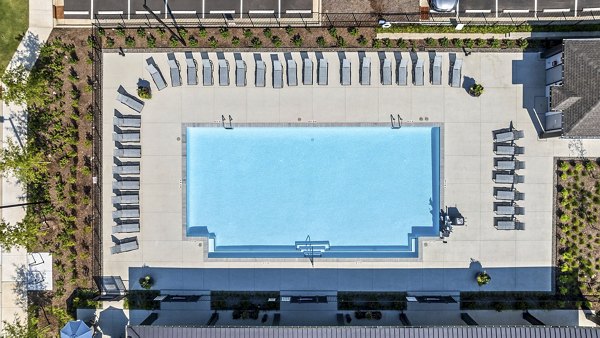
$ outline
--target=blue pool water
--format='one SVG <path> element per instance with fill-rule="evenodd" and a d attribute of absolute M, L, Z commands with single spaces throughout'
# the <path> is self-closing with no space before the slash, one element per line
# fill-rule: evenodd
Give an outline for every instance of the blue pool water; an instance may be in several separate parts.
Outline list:
<path fill-rule="evenodd" d="M 406 252 L 416 254 L 411 238 L 425 235 L 429 236 L 438 233 L 439 204 L 439 127 L 405 127 L 395 130 L 388 127 L 254 127 L 229 129 L 209 127 L 189 127 L 187 131 L 187 217 L 186 224 L 188 236 L 209 236 L 215 240 L 215 254 L 250 256 L 256 255 L 293 256 L 303 254 L 294 246 L 296 241 L 305 241 L 308 235 L 313 242 L 329 241 L 330 248 L 322 256 L 369 256 L 376 252 L 388 252 L 392 256 Z"/>

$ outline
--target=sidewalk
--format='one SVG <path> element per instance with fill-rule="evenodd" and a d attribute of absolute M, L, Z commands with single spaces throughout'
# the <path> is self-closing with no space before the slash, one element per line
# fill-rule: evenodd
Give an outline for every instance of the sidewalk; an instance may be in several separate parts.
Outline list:
<path fill-rule="evenodd" d="M 52 2 L 45 0 L 29 0 L 29 27 L 8 66 L 9 69 L 22 64 L 27 70 L 32 67 L 39 54 L 39 48 L 42 42 L 46 40 L 50 34 L 53 25 L 52 14 Z M 3 328 L 3 321 L 13 322 L 16 315 L 23 320 L 27 315 L 24 301 L 17 290 L 17 279 L 16 272 L 18 268 L 27 265 L 27 252 L 23 249 L 15 249 L 8 251 L 0 248 L 1 279 L 0 332 Z M 19 119 L 15 118 L 23 114 L 25 107 L 6 103 L 0 101 L 0 112 L 4 118 L 3 126 L 0 130 L 2 144 L 15 136 L 13 125 Z M 25 202 L 25 193 L 22 186 L 11 177 L 2 178 L 1 185 L 1 205 L 7 205 Z M 4 221 L 14 224 L 20 221 L 26 212 L 24 207 L 0 209 L 0 216 Z"/>
<path fill-rule="evenodd" d="M 600 31 L 584 32 L 521 32 L 489 34 L 465 33 L 459 33 L 457 30 L 457 33 L 377 33 L 377 39 L 382 39 L 386 38 L 391 39 L 420 40 L 430 37 L 431 38 L 437 39 L 445 37 L 449 39 L 459 38 L 464 39 L 469 38 L 474 40 L 478 38 L 485 39 L 489 39 L 493 38 L 498 39 L 510 39 L 529 38 L 540 39 L 577 38 L 600 37 Z"/>

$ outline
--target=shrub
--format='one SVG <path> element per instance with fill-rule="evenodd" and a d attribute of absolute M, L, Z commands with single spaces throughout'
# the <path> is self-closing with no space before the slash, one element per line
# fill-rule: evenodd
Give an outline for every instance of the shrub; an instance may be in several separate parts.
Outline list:
<path fill-rule="evenodd" d="M 271 39 L 272 44 L 273 42 L 274 47 L 279 48 L 282 46 L 282 40 L 277 36 L 273 36 Z"/>
<path fill-rule="evenodd" d="M 479 286 L 482 286 L 487 284 L 491 281 L 491 277 L 490 276 L 486 271 L 481 271 L 483 272 L 479 272 L 476 277 L 476 280 Z"/>
<path fill-rule="evenodd" d="M 127 34 L 125 34 L 125 29 L 122 27 L 120 26 L 116 28 L 115 33 L 118 36 L 123 37 Z"/>
<path fill-rule="evenodd" d="M 529 43 L 527 39 L 526 39 L 521 38 L 517 40 L 517 46 L 521 48 L 522 49 L 526 49 L 528 47 Z"/>
<path fill-rule="evenodd" d="M 362 35 L 359 37 L 358 37 L 357 41 L 359 44 L 359 45 L 364 47 L 365 46 L 368 44 L 368 40 Z"/>
<path fill-rule="evenodd" d="M 177 29 L 177 32 L 180 38 L 185 40 L 187 38 L 188 34 L 188 32 L 186 28 L 181 27 Z"/>
<path fill-rule="evenodd" d="M 448 47 L 450 45 L 450 41 L 447 37 L 443 37 L 438 40 L 440 46 L 443 47 Z"/>
<path fill-rule="evenodd" d="M 462 48 L 464 44 L 463 40 L 459 38 L 454 38 L 453 40 L 452 38 L 452 43 L 455 47 L 460 48 Z"/>
<path fill-rule="evenodd" d="M 466 39 L 464 39 L 464 44 L 467 48 L 471 48 L 470 49 L 474 47 L 474 41 L 472 39 L 468 38 Z"/>
<path fill-rule="evenodd" d="M 199 30 L 199 37 L 204 38 L 208 35 L 207 34 L 206 28 L 202 27 L 200 27 Z"/>
<path fill-rule="evenodd" d="M 271 28 L 268 27 L 263 30 L 263 32 L 264 36 L 270 39 L 272 36 L 273 35 L 272 32 Z"/>
<path fill-rule="evenodd" d="M 137 93 L 140 98 L 145 99 L 151 99 L 151 92 L 149 87 L 141 86 L 140 85 L 137 89 Z"/>
<path fill-rule="evenodd" d="M 246 38 L 251 38 L 253 35 L 253 33 L 251 29 L 244 29 L 243 32 L 243 36 Z"/>
<path fill-rule="evenodd" d="M 499 48 L 500 46 L 500 40 L 499 40 L 495 38 L 492 38 L 488 40 L 488 45 L 492 48 Z"/>
<path fill-rule="evenodd" d="M 427 46 L 432 47 L 437 45 L 437 41 L 434 39 L 430 37 L 426 38 L 425 37 L 424 41 Z"/>
<path fill-rule="evenodd" d="M 99 27 L 98 30 L 98 34 L 101 36 L 105 36 L 106 34 L 105 29 L 101 27 Z"/>
<path fill-rule="evenodd" d="M 236 47 L 239 46 L 240 42 L 240 38 L 236 36 L 234 36 L 231 41 L 232 45 L 232 46 Z"/>
<path fill-rule="evenodd" d="M 147 47 L 150 48 L 155 48 L 156 46 L 156 38 L 151 34 L 146 37 Z"/>
<path fill-rule="evenodd" d="M 127 36 L 125 40 L 125 43 L 127 47 L 131 48 L 135 46 L 135 39 L 131 36 Z"/>
<path fill-rule="evenodd" d="M 483 39 L 479 38 L 478 38 L 476 39 L 475 40 L 475 45 L 480 48 L 486 47 L 487 45 L 487 41 Z"/>
<path fill-rule="evenodd" d="M 294 31 L 294 29 L 289 25 L 287 26 L 286 26 L 285 30 L 288 35 L 292 35 Z"/>
<path fill-rule="evenodd" d="M 381 48 L 381 40 L 377 39 L 373 39 L 372 43 L 372 47 L 377 49 Z"/>
<path fill-rule="evenodd" d="M 384 46 L 387 48 L 391 48 L 392 47 L 392 43 L 390 39 L 388 38 L 384 38 L 382 41 Z"/>
<path fill-rule="evenodd" d="M 504 310 L 505 309 L 505 305 L 504 302 L 503 302 L 496 301 L 492 303 L 492 307 L 498 312 L 500 312 Z"/>
<path fill-rule="evenodd" d="M 189 40 L 187 41 L 189 41 L 189 45 L 192 47 L 197 47 L 199 44 L 198 40 L 193 36 L 190 36 Z"/>
<path fill-rule="evenodd" d="M 504 39 L 503 42 L 506 48 L 514 48 L 515 46 L 515 40 L 509 39 Z"/>
<path fill-rule="evenodd" d="M 349 27 L 347 31 L 348 31 L 348 33 L 352 36 L 357 36 L 359 32 L 358 28 L 356 27 Z"/>
<path fill-rule="evenodd" d="M 575 170 L 576 172 L 580 172 L 582 171 L 584 167 L 582 163 L 577 163 L 575 166 Z"/>
<path fill-rule="evenodd" d="M 399 48 L 406 48 L 407 44 L 405 40 L 401 38 L 399 38 L 396 43 L 396 46 Z"/>
<path fill-rule="evenodd" d="M 560 170 L 564 172 L 566 172 L 569 168 L 570 170 L 570 164 L 566 161 L 561 161 L 560 166 Z"/>
<path fill-rule="evenodd" d="M 212 48 L 216 48 L 218 45 L 218 40 L 213 36 L 212 36 L 208 39 L 210 47 Z"/>
<path fill-rule="evenodd" d="M 253 39 L 252 37 L 251 43 L 253 48 L 261 48 L 262 46 L 262 42 L 258 37 L 254 37 Z"/>
<path fill-rule="evenodd" d="M 154 282 L 152 277 L 148 275 L 145 276 L 139 279 L 139 283 L 141 287 L 147 290 L 149 289 L 153 286 Z"/>
<path fill-rule="evenodd" d="M 179 43 L 179 39 L 175 36 L 171 36 L 169 40 L 169 45 L 172 47 L 177 47 Z"/>
<path fill-rule="evenodd" d="M 137 29 L 136 33 L 138 36 L 139 37 L 144 37 L 146 34 L 146 32 L 144 28 L 141 27 Z"/>
<path fill-rule="evenodd" d="M 293 44 L 297 47 L 302 47 L 303 43 L 303 41 L 300 35 L 298 34 L 297 34 L 293 36 L 291 40 Z"/>
<path fill-rule="evenodd" d="M 322 48 L 326 46 L 326 42 L 324 37 L 323 36 L 319 36 L 316 40 L 317 45 Z"/>
<path fill-rule="evenodd" d="M 160 37 L 164 37 L 166 33 L 166 30 L 164 28 L 160 27 L 157 30 L 158 34 Z"/>
<path fill-rule="evenodd" d="M 108 48 L 112 48 L 114 46 L 115 42 L 113 38 L 109 37 L 106 40 L 106 45 Z"/>
<path fill-rule="evenodd" d="M 347 44 L 345 40 L 342 36 L 338 36 L 336 40 L 336 43 L 337 47 L 344 48 L 348 45 Z"/>
<path fill-rule="evenodd" d="M 230 33 L 227 27 L 223 27 L 219 29 L 220 34 L 223 38 L 227 39 L 230 35 Z"/>
<path fill-rule="evenodd" d="M 561 218 L 559 218 L 562 223 L 566 223 L 570 221 L 570 219 L 569 215 L 565 214 L 564 214 L 559 217 Z"/>
<path fill-rule="evenodd" d="M 484 88 L 481 84 L 475 83 L 469 89 L 469 93 L 473 96 L 477 97 L 481 96 L 484 90 Z"/>
<path fill-rule="evenodd" d="M 334 27 L 332 26 L 327 29 L 329 34 L 333 37 L 336 38 L 337 36 L 337 29 Z"/>

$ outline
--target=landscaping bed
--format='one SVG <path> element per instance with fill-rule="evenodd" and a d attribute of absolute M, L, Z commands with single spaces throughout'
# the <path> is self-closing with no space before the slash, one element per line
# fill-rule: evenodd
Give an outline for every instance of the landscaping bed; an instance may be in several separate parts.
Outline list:
<path fill-rule="evenodd" d="M 403 292 L 338 292 L 337 296 L 338 304 L 338 310 L 396 310 L 401 311 L 407 308 L 406 299 L 407 294 Z"/>
<path fill-rule="evenodd" d="M 389 28 L 376 27 L 376 33 L 455 33 L 474 34 L 472 33 L 485 34 L 491 33 L 500 34 L 505 34 L 515 32 L 569 32 L 596 31 L 600 30 L 600 24 L 575 24 L 565 25 L 561 24 L 547 25 L 531 25 L 527 24 L 517 25 L 466 25 L 460 30 L 456 30 L 455 25 L 427 25 L 418 24 L 414 25 L 395 25 Z"/>
<path fill-rule="evenodd" d="M 132 310 L 153 310 L 160 309 L 160 301 L 154 301 L 155 298 L 160 295 L 160 291 L 156 290 L 129 290 L 124 300 L 124 308 Z"/>
<path fill-rule="evenodd" d="M 554 309 L 575 309 L 579 304 L 575 301 L 566 300 L 558 296 L 552 292 L 461 292 L 460 297 L 460 307 L 464 310 L 494 310 L 498 311 L 509 310 L 519 310 L 523 311 L 533 309 L 543 309 L 547 310 Z"/>
<path fill-rule="evenodd" d="M 238 292 L 216 291 L 211 291 L 211 310 L 215 311 L 222 310 L 230 310 L 239 311 L 241 316 L 245 311 L 254 312 L 255 309 L 257 314 L 259 309 L 264 311 L 271 310 L 279 310 L 280 305 L 279 300 L 280 295 L 278 291 L 266 292 Z M 276 300 L 274 301 L 267 301 L 271 298 Z"/>

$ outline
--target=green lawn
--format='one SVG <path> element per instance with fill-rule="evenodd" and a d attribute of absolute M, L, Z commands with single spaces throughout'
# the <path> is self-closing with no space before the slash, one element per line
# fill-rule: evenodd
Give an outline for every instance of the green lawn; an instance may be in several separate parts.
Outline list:
<path fill-rule="evenodd" d="M 21 37 L 28 27 L 28 0 L 0 0 L 0 69 L 0 73 L 3 73 L 18 45 Z"/>

